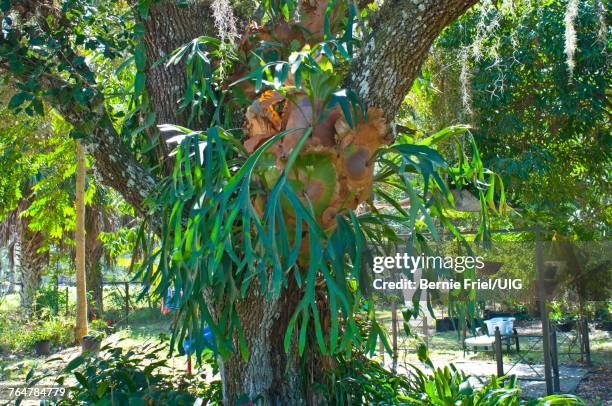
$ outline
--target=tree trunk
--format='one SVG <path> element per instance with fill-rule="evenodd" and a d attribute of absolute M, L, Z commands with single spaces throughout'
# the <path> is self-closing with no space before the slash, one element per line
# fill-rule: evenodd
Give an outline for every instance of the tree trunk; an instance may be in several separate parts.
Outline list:
<path fill-rule="evenodd" d="M 416 76 L 430 46 L 442 29 L 471 6 L 477 0 L 386 0 L 380 8 L 377 19 L 368 24 L 372 32 L 359 56 L 352 64 L 344 84 L 357 92 L 363 102 L 370 107 L 382 107 L 388 122 L 393 119 Z M 299 359 L 293 350 L 286 356 L 282 342 L 289 318 L 293 312 L 298 295 L 289 288 L 274 300 L 250 294 L 240 302 L 239 317 L 244 329 L 250 354 L 247 362 L 236 354 L 221 362 L 225 404 L 233 405 L 243 393 L 252 398 L 260 396 L 269 404 L 315 404 L 322 403 L 310 397 L 309 387 L 315 374 L 320 372 L 319 365 L 306 347 L 306 357 Z M 186 118 L 177 112 L 176 98 L 182 95 L 184 73 L 161 65 L 154 69 L 151 64 L 185 41 L 211 32 L 210 3 L 198 0 L 187 2 L 184 8 L 175 7 L 175 0 L 163 0 L 152 4 L 145 26 L 145 42 L 148 57 L 147 92 L 158 123 L 182 124 Z M 47 100 L 72 124 L 78 127 L 82 122 L 95 123 L 91 146 L 102 181 L 117 190 L 139 213 L 158 223 L 154 208 L 147 207 L 145 200 L 155 188 L 158 181 L 135 157 L 122 141 L 104 107 L 102 96 L 90 102 L 91 108 L 83 114 L 83 107 L 68 104 L 54 92 L 45 92 Z M 43 90 L 71 87 L 60 78 L 41 76 L 39 84 Z M 22 82 L 29 80 L 28 75 L 22 74 Z M 159 161 L 166 159 L 163 150 Z M 85 114 L 93 113 L 95 120 Z M 83 260 L 77 268 L 82 270 Z M 5 63 L 0 68 L 7 69 Z"/>
<path fill-rule="evenodd" d="M 85 249 L 86 255 L 85 259 L 86 279 L 86 284 L 88 295 L 88 315 L 98 318 L 102 317 L 104 309 L 103 298 L 103 285 L 102 262 L 104 251 L 103 243 L 98 238 L 100 232 L 110 227 L 106 227 L 107 219 L 104 214 L 104 208 L 96 203 L 92 203 L 87 209 L 85 213 L 85 229 L 86 233 L 85 240 Z"/>
<path fill-rule="evenodd" d="M 6 248 L 0 248 L 0 257 L 2 257 L 4 251 L 6 258 L 6 263 L 0 259 L 0 269 L 5 270 L 0 272 L 2 275 L 2 280 L 7 282 L 6 291 L 0 293 L 8 294 L 13 293 L 15 288 L 16 277 L 16 273 L 14 248 L 16 244 L 15 241 L 10 240 L 6 239 L 5 241 L 8 241 Z"/>
<path fill-rule="evenodd" d="M 418 74 L 432 44 L 443 29 L 477 2 L 479 0 L 387 0 L 381 8 L 378 17 L 372 24 L 373 33 L 365 45 L 362 54 L 353 62 L 351 72 L 345 80 L 345 85 L 354 90 L 367 105 L 383 108 L 388 121 L 393 120 Z"/>
<path fill-rule="evenodd" d="M 86 261 L 86 282 L 88 302 L 87 303 L 87 312 L 89 317 L 102 318 L 104 310 L 103 295 L 103 282 L 102 265 L 99 261 L 96 263 L 90 263 L 89 256 Z"/>
<path fill-rule="evenodd" d="M 148 17 L 143 22 L 145 29 L 144 39 L 147 59 L 146 87 L 152 109 L 156 114 L 156 124 L 174 124 L 184 126 L 188 126 L 188 109 L 177 113 L 178 107 L 178 100 L 183 97 L 186 85 L 186 72 L 184 62 L 168 66 L 164 63 L 155 63 L 162 58 L 201 35 L 213 35 L 214 24 L 208 3 L 195 1 L 187 7 L 178 5 L 176 1 L 161 1 L 151 4 Z M 197 128 L 197 123 L 191 128 Z"/>
<path fill-rule="evenodd" d="M 29 229 L 24 219 L 22 227 L 20 242 L 18 252 L 19 268 L 21 285 L 20 296 L 21 305 L 27 312 L 31 312 L 35 299 L 35 294 L 41 284 L 43 270 L 48 263 L 49 258 L 48 251 L 41 252 L 45 242 L 43 234 L 39 232 L 35 232 Z"/>
<path fill-rule="evenodd" d="M 75 262 L 76 266 L 76 318 L 75 335 L 76 341 L 80 343 L 83 336 L 87 334 L 88 329 L 86 283 L 85 254 L 85 205 L 84 200 L 86 168 L 84 148 L 79 140 L 77 142 L 77 159 L 76 182 L 76 228 L 75 232 L 76 254 Z"/>
<path fill-rule="evenodd" d="M 244 360 L 239 351 L 224 360 L 220 359 L 220 372 L 222 377 L 224 404 L 234 405 L 253 401 L 257 404 L 286 405 L 321 404 L 322 399 L 318 399 L 310 388 L 314 382 L 322 374 L 321 359 L 308 352 L 300 359 L 293 339 L 288 355 L 285 351 L 284 344 L 285 329 L 298 303 L 297 285 L 294 290 L 286 288 L 277 299 L 260 296 L 260 288 L 251 288 L 246 298 L 237 309 L 246 337 L 249 354 L 248 361 Z"/>
<path fill-rule="evenodd" d="M 10 275 L 8 280 L 9 284 L 7 292 L 9 294 L 15 292 L 15 286 L 17 279 L 16 255 L 16 248 L 18 244 L 14 240 L 9 246 L 7 255 L 9 259 L 9 271 Z"/>

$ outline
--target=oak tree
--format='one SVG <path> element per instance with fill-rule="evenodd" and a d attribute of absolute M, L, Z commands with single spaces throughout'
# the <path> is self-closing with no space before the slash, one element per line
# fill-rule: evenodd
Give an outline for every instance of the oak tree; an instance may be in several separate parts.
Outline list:
<path fill-rule="evenodd" d="M 276 404 L 321 403 L 325 396 L 317 391 L 338 354 L 349 354 L 356 344 L 372 348 L 385 335 L 371 312 L 363 311 L 368 295 L 367 261 L 369 244 L 398 237 L 386 221 L 400 222 L 416 240 L 415 230 L 425 227 L 435 234 L 432 217 L 453 230 L 443 211 L 454 203 L 443 178 L 453 177 L 456 184 L 472 182 L 480 186 L 481 205 L 495 207 L 495 192 L 487 193 L 482 186 L 488 174 L 476 156 L 452 169 L 432 147 L 438 140 L 463 132 L 465 128 L 451 128 L 420 141 L 394 130 L 393 120 L 434 40 L 447 25 L 475 4 L 476 0 L 390 0 L 380 3 L 361 2 L 274 0 L 255 4 L 217 0 L 141 0 L 136 3 L 80 0 L 1 0 L 2 30 L 0 37 L 0 68 L 20 90 L 9 103 L 13 109 L 30 114 L 43 114 L 43 104 L 54 108 L 72 127 L 72 135 L 84 143 L 95 162 L 96 177 L 119 192 L 158 236 L 159 243 L 144 260 L 143 278 L 163 294 L 170 286 L 180 292 L 181 302 L 174 339 L 179 342 L 190 336 L 200 350 L 205 343 L 200 333 L 205 324 L 212 330 L 223 382 L 224 402 L 231 405 L 243 396 Z M 373 191 L 392 206 L 394 214 L 380 213 L 372 202 Z M 395 202 L 384 187 L 396 188 L 409 198 L 409 208 Z M 357 314 L 366 314 L 366 329 Z"/>

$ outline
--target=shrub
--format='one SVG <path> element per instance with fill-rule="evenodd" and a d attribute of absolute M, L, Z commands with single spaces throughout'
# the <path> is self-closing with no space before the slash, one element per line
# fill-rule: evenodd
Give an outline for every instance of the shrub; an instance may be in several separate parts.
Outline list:
<path fill-rule="evenodd" d="M 41 286 L 36 293 L 35 308 L 38 310 L 42 310 L 46 309 L 53 314 L 57 315 L 61 309 L 65 309 L 66 305 L 66 293 L 62 290 L 58 290 L 56 285 L 51 284 Z"/>
<path fill-rule="evenodd" d="M 96 334 L 101 337 L 105 336 L 108 329 L 110 328 L 108 323 L 105 320 L 101 319 L 94 319 L 89 322 L 89 326 L 90 334 Z"/>
<path fill-rule="evenodd" d="M 72 319 L 59 316 L 54 316 L 45 320 L 29 321 L 22 315 L 18 313 L 8 312 L 0 314 L 0 346 L 6 351 L 26 351 L 30 350 L 36 341 L 45 340 L 50 340 L 52 346 L 67 346 L 74 343 L 74 323 Z"/>
<path fill-rule="evenodd" d="M 395 374 L 387 370 L 376 361 L 368 358 L 362 351 L 354 353 L 350 359 L 337 357 L 337 367 L 331 375 L 334 379 L 326 392 L 329 404 L 407 404 L 417 406 L 525 406 L 548 405 L 584 405 L 583 401 L 573 395 L 556 395 L 538 399 L 524 400 L 520 398 L 521 391 L 515 377 L 492 377 L 479 388 L 474 387 L 473 383 L 475 379 L 458 370 L 452 365 L 442 368 L 435 368 L 429 359 L 427 347 L 422 343 L 417 350 L 419 358 L 433 372 L 427 372 L 412 364 L 410 374 Z"/>
<path fill-rule="evenodd" d="M 545 405 L 584 405 L 583 401 L 573 395 L 555 395 L 526 401 L 519 398 L 521 391 L 515 377 L 493 377 L 480 388 L 476 389 L 470 381 L 470 377 L 452 365 L 441 368 L 435 368 L 431 374 L 427 374 L 414 366 L 410 379 L 411 387 L 414 396 L 410 403 L 416 406 L 477 405 L 517 406 L 522 405 L 528 406 Z"/>
<path fill-rule="evenodd" d="M 220 382 L 207 383 L 205 376 L 186 376 L 182 371 L 178 373 L 167 366 L 168 346 L 166 342 L 155 344 L 148 344 L 140 348 L 125 349 L 115 344 L 108 344 L 102 347 L 97 357 L 79 356 L 70 361 L 62 374 L 56 380 L 59 385 L 69 382 L 68 377 L 75 377 L 76 384 L 68 388 L 68 396 L 64 399 L 57 401 L 55 405 L 112 404 L 118 405 L 137 404 L 160 405 L 193 405 L 197 397 L 201 397 L 210 402 L 220 401 L 221 395 Z M 45 377 L 35 377 L 32 372 L 29 376 L 28 385 Z"/>

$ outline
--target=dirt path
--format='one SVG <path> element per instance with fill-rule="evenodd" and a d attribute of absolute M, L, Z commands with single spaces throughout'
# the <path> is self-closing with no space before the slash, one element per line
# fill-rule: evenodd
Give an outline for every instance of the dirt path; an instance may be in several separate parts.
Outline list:
<path fill-rule="evenodd" d="M 577 394 L 582 397 L 586 401 L 588 405 L 599 405 L 612 406 L 612 366 L 603 366 L 591 369 L 580 382 L 577 388 Z"/>

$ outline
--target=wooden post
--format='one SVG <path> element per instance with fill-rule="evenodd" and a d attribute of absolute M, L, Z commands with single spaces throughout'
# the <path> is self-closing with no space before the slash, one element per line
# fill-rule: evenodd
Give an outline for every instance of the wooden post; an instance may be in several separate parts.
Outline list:
<path fill-rule="evenodd" d="M 130 297 L 129 296 L 129 282 L 126 282 L 124 283 L 125 287 L 125 321 L 126 325 L 128 324 L 129 310 Z"/>
<path fill-rule="evenodd" d="M 53 285 L 55 302 L 54 305 L 54 313 L 56 316 L 58 315 L 60 310 L 59 305 L 59 279 L 57 275 L 57 273 L 54 278 L 54 287 Z"/>
<path fill-rule="evenodd" d="M 392 371 L 395 372 L 397 368 L 398 354 L 398 345 L 397 340 L 398 336 L 397 325 L 398 322 L 397 317 L 397 303 L 394 299 L 392 302 L 391 316 L 392 314 L 392 339 L 393 357 L 393 361 Z"/>
<path fill-rule="evenodd" d="M 87 300 L 85 252 L 86 235 L 85 224 L 85 203 L 84 199 L 85 191 L 86 164 L 85 151 L 81 142 L 77 139 L 76 143 L 77 149 L 76 191 L 75 192 L 76 222 L 75 231 L 75 244 L 76 302 L 75 338 L 78 343 L 81 343 L 82 337 L 86 335 L 88 331 L 88 323 Z"/>
<path fill-rule="evenodd" d="M 513 333 L 515 340 L 516 350 L 518 354 L 520 351 L 520 344 L 518 332 L 516 328 L 513 328 Z"/>
<path fill-rule="evenodd" d="M 69 288 L 67 285 L 65 290 L 66 294 L 66 310 L 65 308 L 66 317 L 68 317 L 69 313 Z"/>
<path fill-rule="evenodd" d="M 544 266 L 543 251 L 539 227 L 537 224 L 535 229 L 536 239 L 536 265 L 538 277 L 538 292 L 543 336 L 544 366 L 544 372 L 546 384 L 546 395 L 553 395 L 553 383 L 551 367 L 550 336 L 550 328 L 546 298 L 544 270 Z"/>
<path fill-rule="evenodd" d="M 501 334 L 498 326 L 496 326 L 495 331 L 495 341 L 494 345 L 495 353 L 497 368 L 497 376 L 499 377 L 504 376 L 503 357 L 502 349 Z"/>
<path fill-rule="evenodd" d="M 591 366 L 591 365 L 590 342 L 588 320 L 586 316 L 584 316 L 582 320 L 583 341 L 584 345 L 584 349 L 586 364 L 587 366 Z"/>
<path fill-rule="evenodd" d="M 558 357 L 557 338 L 556 329 L 551 328 L 551 345 L 552 357 L 551 357 L 553 373 L 553 390 L 558 393 L 560 390 L 559 367 L 558 366 Z"/>

